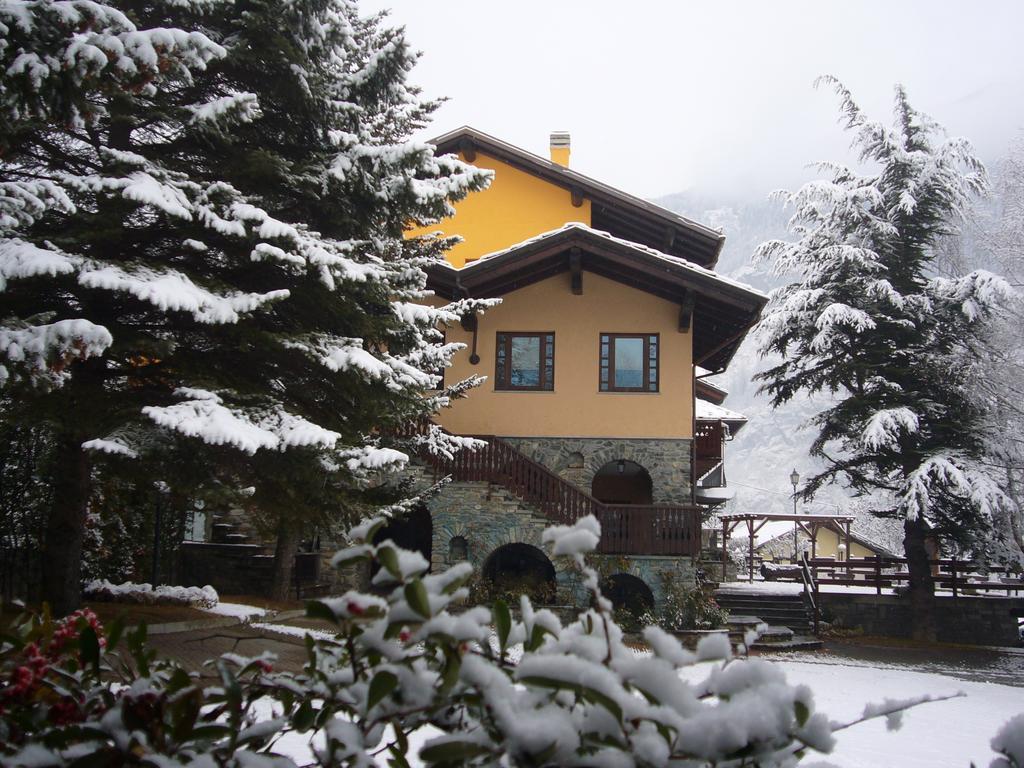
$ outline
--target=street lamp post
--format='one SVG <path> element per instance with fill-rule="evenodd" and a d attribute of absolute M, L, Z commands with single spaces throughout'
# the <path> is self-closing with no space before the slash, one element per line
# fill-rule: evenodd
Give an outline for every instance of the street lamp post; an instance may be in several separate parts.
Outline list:
<path fill-rule="evenodd" d="M 793 487 L 793 515 L 797 516 L 797 489 L 800 478 L 799 473 L 794 469 L 790 476 L 790 481 Z M 794 520 L 793 539 L 794 549 L 793 556 L 794 564 L 797 560 L 798 552 L 798 521 Z"/>

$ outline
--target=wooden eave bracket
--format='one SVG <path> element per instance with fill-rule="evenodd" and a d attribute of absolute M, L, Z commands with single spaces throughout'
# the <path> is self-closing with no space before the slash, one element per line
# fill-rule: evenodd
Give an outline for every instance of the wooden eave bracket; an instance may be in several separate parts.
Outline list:
<path fill-rule="evenodd" d="M 583 190 L 578 187 L 574 186 L 570 188 L 572 206 L 577 208 L 582 207 L 584 199 Z"/>
<path fill-rule="evenodd" d="M 577 247 L 572 247 L 569 253 L 569 262 L 571 277 L 571 287 L 573 295 L 583 295 L 582 260 L 582 251 Z"/>
<path fill-rule="evenodd" d="M 470 139 L 464 138 L 459 145 L 459 151 L 463 156 L 467 162 L 475 162 L 477 156 L 476 147 Z"/>
<path fill-rule="evenodd" d="M 680 301 L 679 326 L 677 330 L 681 333 L 688 333 L 691 327 L 696 297 L 694 291 L 690 290 L 685 290 Z"/>

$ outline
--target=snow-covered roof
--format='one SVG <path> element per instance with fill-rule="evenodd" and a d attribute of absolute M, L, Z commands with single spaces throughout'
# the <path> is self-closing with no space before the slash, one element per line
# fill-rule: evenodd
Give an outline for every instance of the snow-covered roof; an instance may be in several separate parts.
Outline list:
<path fill-rule="evenodd" d="M 472 154 L 479 151 L 594 201 L 592 223 L 612 229 L 628 221 L 631 240 L 642 239 L 655 244 L 664 241 L 667 225 L 674 234 L 669 248 L 678 255 L 686 254 L 707 266 L 715 266 L 726 238 L 721 231 L 701 224 L 659 205 L 627 193 L 465 124 L 432 140 L 439 153 L 463 152 L 472 163 Z M 605 214 L 613 210 L 616 214 L 610 217 Z"/>
<path fill-rule="evenodd" d="M 696 419 L 710 421 L 743 422 L 747 422 L 747 417 L 739 413 L 714 404 L 697 397 L 695 404 Z"/>
<path fill-rule="evenodd" d="M 593 228 L 581 222 L 569 222 L 559 228 L 544 232 L 503 249 L 486 254 L 477 259 L 468 262 L 458 271 L 469 271 L 497 261 L 530 245 L 536 245 L 569 232 L 584 233 L 630 249 L 640 254 L 660 260 L 699 276 L 748 293 L 762 299 L 767 299 L 767 294 L 747 284 L 739 282 L 682 258 L 668 254 L 648 246 L 611 235 L 607 232 Z"/>
<path fill-rule="evenodd" d="M 749 329 L 756 323 L 768 299 L 764 293 L 691 262 L 578 222 L 573 222 L 486 255 L 459 269 L 445 262 L 430 267 L 428 286 L 441 296 L 487 298 L 502 296 L 567 271 L 580 275 L 582 291 L 583 273 L 595 274 L 680 305 L 680 332 L 693 332 L 694 363 L 723 371 Z"/>

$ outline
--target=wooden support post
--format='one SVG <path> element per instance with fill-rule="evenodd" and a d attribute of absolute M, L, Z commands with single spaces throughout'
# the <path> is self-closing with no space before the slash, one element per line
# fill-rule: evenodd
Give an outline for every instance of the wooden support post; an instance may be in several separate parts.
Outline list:
<path fill-rule="evenodd" d="M 846 520 L 845 527 L 845 536 L 846 554 L 844 568 L 846 577 L 849 578 L 850 570 L 849 562 L 851 555 L 851 522 Z"/>
<path fill-rule="evenodd" d="M 748 563 L 749 581 L 752 585 L 753 579 L 753 568 L 754 546 L 754 527 L 752 518 L 747 520 L 749 534 L 748 549 Z"/>
<path fill-rule="evenodd" d="M 727 545 L 729 533 L 728 522 L 723 519 L 722 526 L 722 540 L 721 544 L 722 548 L 722 580 L 723 582 L 727 581 Z"/>
<path fill-rule="evenodd" d="M 957 566 L 956 555 L 953 553 L 951 560 L 951 580 L 953 597 L 958 598 L 957 571 Z"/>
<path fill-rule="evenodd" d="M 875 554 L 875 570 L 876 590 L 876 594 L 881 595 L 882 588 L 881 573 L 881 563 L 882 559 L 880 554 Z"/>

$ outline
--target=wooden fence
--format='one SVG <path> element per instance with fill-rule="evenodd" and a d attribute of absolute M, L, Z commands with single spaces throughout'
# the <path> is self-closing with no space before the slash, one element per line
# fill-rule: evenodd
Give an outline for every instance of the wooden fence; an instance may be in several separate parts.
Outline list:
<path fill-rule="evenodd" d="M 909 583 L 906 558 L 877 557 L 853 558 L 843 561 L 819 558 L 806 560 L 817 585 L 857 586 L 874 588 L 877 594 L 881 594 L 883 588 L 890 588 Z M 929 561 L 936 589 L 950 590 L 955 598 L 966 592 L 1007 592 L 1024 591 L 1024 581 L 1018 576 L 1014 577 L 1007 575 L 1005 568 L 989 567 L 987 576 L 979 577 L 982 566 L 976 562 L 952 558 Z"/>

